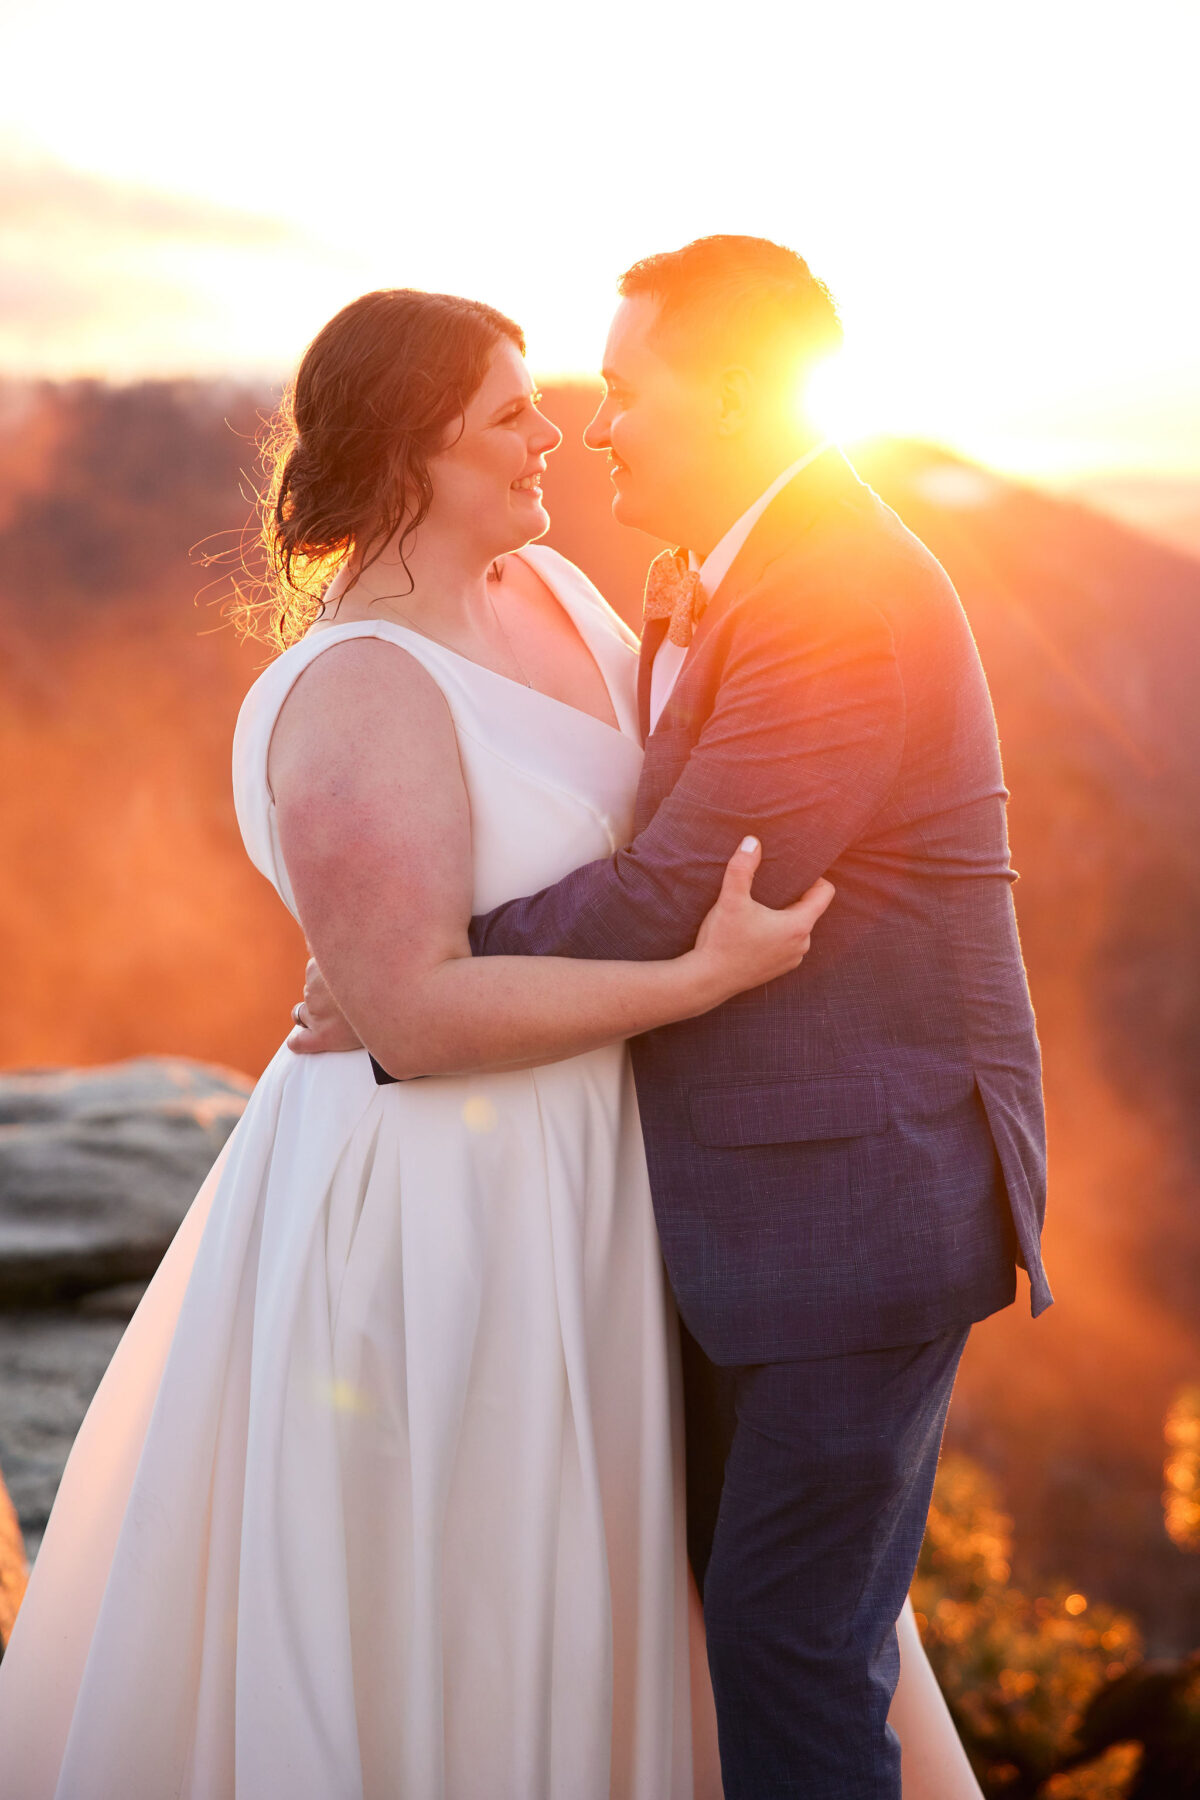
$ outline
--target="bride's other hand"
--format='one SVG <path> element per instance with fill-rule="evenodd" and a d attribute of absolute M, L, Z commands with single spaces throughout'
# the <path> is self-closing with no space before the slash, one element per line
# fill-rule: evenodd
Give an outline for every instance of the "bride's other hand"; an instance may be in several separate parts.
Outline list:
<path fill-rule="evenodd" d="M 337 1005 L 315 959 L 310 958 L 306 966 L 304 998 L 292 1011 L 294 1028 L 287 1041 L 287 1047 L 297 1054 L 315 1054 L 352 1051 L 362 1048 L 361 1041 Z"/>
<path fill-rule="evenodd" d="M 705 981 L 711 979 L 716 996 L 712 1005 L 783 975 L 798 966 L 810 948 L 812 930 L 833 899 L 836 889 L 822 877 L 794 903 L 782 909 L 772 909 L 752 899 L 752 883 L 762 858 L 762 844 L 754 837 L 745 838 L 727 865 L 720 896 L 702 923 L 692 955 L 699 959 Z"/>

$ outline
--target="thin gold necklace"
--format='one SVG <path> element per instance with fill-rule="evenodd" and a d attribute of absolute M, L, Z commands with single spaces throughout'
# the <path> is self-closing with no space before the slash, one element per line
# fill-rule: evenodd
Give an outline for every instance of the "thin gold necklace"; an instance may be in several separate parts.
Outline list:
<path fill-rule="evenodd" d="M 508 632 L 501 619 L 491 596 L 489 587 L 485 584 L 485 592 L 493 618 L 503 638 L 510 657 L 518 670 L 524 685 L 531 689 L 535 686 L 527 673 Z"/>

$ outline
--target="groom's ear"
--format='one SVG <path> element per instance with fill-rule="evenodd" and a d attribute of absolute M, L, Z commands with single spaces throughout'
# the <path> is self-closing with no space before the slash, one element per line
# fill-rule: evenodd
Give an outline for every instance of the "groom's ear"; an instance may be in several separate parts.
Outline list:
<path fill-rule="evenodd" d="M 718 433 L 723 436 L 732 436 L 743 430 L 750 421 L 753 405 L 755 382 L 752 372 L 743 365 L 731 365 L 720 371 L 716 392 L 716 423 Z"/>

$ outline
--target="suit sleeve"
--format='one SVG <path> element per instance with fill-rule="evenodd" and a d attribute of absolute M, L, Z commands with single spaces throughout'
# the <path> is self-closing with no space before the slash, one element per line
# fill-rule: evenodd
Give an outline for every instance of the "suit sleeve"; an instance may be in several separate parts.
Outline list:
<path fill-rule="evenodd" d="M 758 591 L 741 602 L 716 703 L 672 790 L 634 842 L 611 857 L 585 866 L 540 893 L 506 903 L 471 922 L 474 953 L 630 960 L 670 959 L 691 947 L 704 917 L 716 899 L 728 859 L 748 831 L 760 837 L 765 848 L 754 896 L 775 907 L 790 903 L 832 866 L 882 805 L 896 778 L 905 731 L 904 695 L 889 625 L 873 604 L 859 600 Z"/>

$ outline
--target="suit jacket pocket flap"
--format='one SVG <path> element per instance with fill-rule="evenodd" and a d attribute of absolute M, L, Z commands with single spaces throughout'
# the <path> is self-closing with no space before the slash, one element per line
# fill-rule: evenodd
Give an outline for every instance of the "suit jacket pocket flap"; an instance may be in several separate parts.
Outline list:
<path fill-rule="evenodd" d="M 768 1083 L 713 1084 L 691 1088 L 689 1095 L 690 1122 L 695 1137 L 709 1147 L 731 1147 L 852 1138 L 881 1131 L 888 1121 L 884 1083 L 875 1075 L 863 1073 L 805 1077 Z"/>

